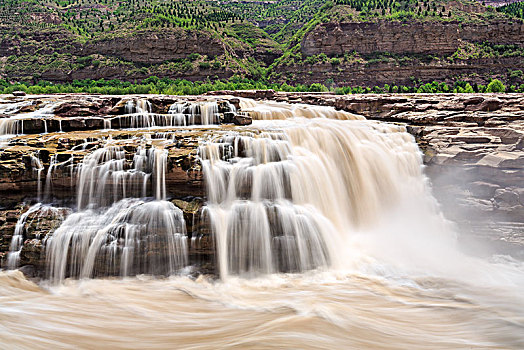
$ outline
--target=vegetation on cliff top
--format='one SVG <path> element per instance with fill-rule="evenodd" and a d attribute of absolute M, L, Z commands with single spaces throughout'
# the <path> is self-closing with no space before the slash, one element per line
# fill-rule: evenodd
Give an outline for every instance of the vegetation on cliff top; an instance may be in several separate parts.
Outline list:
<path fill-rule="evenodd" d="M 500 12 L 513 16 L 517 18 L 524 19 L 524 2 L 515 2 L 497 8 L 497 11 Z"/>
<path fill-rule="evenodd" d="M 250 79 L 235 77 L 226 81 L 219 81 L 192 82 L 185 80 L 174 80 L 153 76 L 139 83 L 133 83 L 116 80 L 96 80 L 86 79 L 64 84 L 55 84 L 50 82 L 42 81 L 34 85 L 27 83 L 10 83 L 4 80 L 0 80 L 0 94 L 9 94 L 19 90 L 32 94 L 81 93 L 116 95 L 135 94 L 197 95 L 204 94 L 211 91 L 238 90 L 266 90 L 271 89 L 276 91 L 295 92 L 329 92 L 341 95 L 346 94 L 389 93 L 474 93 L 495 92 L 524 93 L 524 84 L 506 86 L 499 79 L 494 79 L 488 85 L 476 84 L 471 84 L 465 81 L 458 80 L 450 85 L 440 82 L 423 83 L 415 80 L 412 85 L 407 86 L 392 84 L 386 84 L 382 87 L 376 86 L 372 87 L 348 86 L 338 87 L 332 84 L 328 86 L 319 83 L 290 85 L 286 83 L 278 84 L 260 80 L 256 81 Z"/>
<path fill-rule="evenodd" d="M 355 21 L 394 20 L 406 21 L 410 20 L 425 21 L 429 20 L 436 21 L 481 22 L 486 20 L 499 19 L 504 18 L 504 15 L 496 12 L 494 8 L 484 6 L 480 3 L 476 1 L 422 0 L 424 1 L 408 0 L 334 0 L 335 7 L 332 9 L 331 18 L 340 21 L 346 20 Z"/>

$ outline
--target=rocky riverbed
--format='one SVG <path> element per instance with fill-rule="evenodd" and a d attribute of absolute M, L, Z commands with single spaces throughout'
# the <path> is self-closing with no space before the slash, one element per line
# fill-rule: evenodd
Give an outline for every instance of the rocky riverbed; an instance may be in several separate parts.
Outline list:
<path fill-rule="evenodd" d="M 191 263 L 200 265 L 200 271 L 213 272 L 213 243 L 207 223 L 201 221 L 201 209 L 205 199 L 205 187 L 198 157 L 199 143 L 217 136 L 220 132 L 214 124 L 222 124 L 221 131 L 251 124 L 247 99 L 272 101 L 332 107 L 358 117 L 405 125 L 419 144 L 434 193 L 447 217 L 459 224 L 464 245 L 471 244 L 470 236 L 480 237 L 508 253 L 520 257 L 524 254 L 524 96 L 520 94 L 347 95 L 342 96 L 320 93 L 278 93 L 271 91 L 221 91 L 208 96 L 188 97 L 149 95 L 145 96 L 58 95 L 54 96 L 0 96 L 0 128 L 2 132 L 0 159 L 0 192 L 3 199 L 0 210 L 0 254 L 3 266 L 7 266 L 7 255 L 20 218 L 35 203 L 43 200 L 65 208 L 48 212 L 41 210 L 28 214 L 23 231 L 24 244 L 20 254 L 20 263 L 29 273 L 38 274 L 44 269 L 42 247 L 47 232 L 56 229 L 67 215 L 67 208 L 75 205 L 76 177 L 75 169 L 86 156 L 110 144 L 122 150 L 125 161 L 130 164 L 140 151 L 159 147 L 167 153 L 165 182 L 169 200 L 183 212 L 190 243 L 189 255 Z M 152 182 L 145 191 L 154 191 Z"/>

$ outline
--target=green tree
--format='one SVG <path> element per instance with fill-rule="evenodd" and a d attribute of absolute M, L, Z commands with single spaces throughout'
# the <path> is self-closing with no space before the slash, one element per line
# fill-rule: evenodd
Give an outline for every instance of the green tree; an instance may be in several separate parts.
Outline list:
<path fill-rule="evenodd" d="M 505 92 L 506 88 L 503 83 L 499 80 L 497 79 L 493 79 L 488 85 L 486 89 L 486 92 L 495 92 L 493 93 L 501 92 Z"/>
<path fill-rule="evenodd" d="M 467 83 L 464 89 L 464 92 L 467 93 L 473 93 L 474 91 L 473 87 L 468 83 Z"/>

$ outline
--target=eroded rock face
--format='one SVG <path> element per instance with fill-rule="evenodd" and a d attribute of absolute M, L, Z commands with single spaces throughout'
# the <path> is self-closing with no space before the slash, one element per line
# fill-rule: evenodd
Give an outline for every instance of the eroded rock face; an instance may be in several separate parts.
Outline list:
<path fill-rule="evenodd" d="M 194 31 L 178 28 L 170 31 L 162 32 L 152 32 L 144 31 L 129 37 L 115 37 L 86 44 L 82 49 L 83 53 L 92 54 L 99 54 L 117 57 L 133 62 L 144 63 L 159 63 L 170 60 L 181 59 L 187 58 L 190 53 L 197 53 L 211 57 L 224 55 L 226 49 L 221 40 L 215 38 L 203 31 Z"/>
<path fill-rule="evenodd" d="M 70 211 L 75 205 L 80 165 L 86 156 L 106 145 L 109 138 L 113 147 L 120 146 L 125 154 L 125 162 L 130 164 L 140 148 L 157 147 L 161 144 L 167 152 L 165 175 L 166 193 L 167 198 L 176 198 L 175 203 L 183 203 L 187 196 L 204 196 L 204 188 L 202 176 L 197 158 L 197 150 L 201 138 L 206 138 L 206 130 L 171 132 L 168 143 L 156 139 L 155 131 L 87 131 L 68 133 L 47 134 L 48 139 L 44 141 L 40 135 L 30 135 L 13 138 L 3 150 L 0 162 L 0 192 L 3 198 L 2 203 L 5 209 L 0 208 L 0 256 L 4 267 L 7 263 L 7 255 L 17 222 L 28 209 L 30 204 L 42 201 L 64 207 L 63 210 L 38 210 L 25 219 L 23 226 L 23 247 L 20 253 L 19 266 L 32 266 L 31 273 L 36 276 L 44 276 L 45 258 L 44 248 L 46 237 L 58 227 Z M 188 214 L 186 221 L 190 240 L 197 231 L 201 236 L 193 246 L 204 246 L 209 238 L 201 232 L 197 223 L 200 213 L 202 200 L 194 199 L 188 204 L 179 206 Z M 206 271 L 211 271 L 211 257 L 208 248 L 200 248 L 192 252 L 195 261 L 206 265 Z M 40 172 L 35 165 L 34 159 L 39 159 Z"/>
<path fill-rule="evenodd" d="M 200 108 L 192 108 L 195 104 L 204 103 L 209 100 L 201 97 L 181 97 L 154 95 L 102 96 L 78 95 L 73 94 L 69 95 L 16 97 L 8 96 L 0 105 L 0 134 L 33 134 L 55 132 L 63 132 L 106 129 L 106 128 L 117 129 L 157 126 L 177 126 L 189 124 L 202 124 L 202 112 Z M 216 103 L 218 107 L 216 111 L 218 115 L 212 124 L 227 124 L 248 125 L 252 123 L 248 115 L 237 114 L 233 104 L 223 98 L 217 98 Z M 180 113 L 185 114 L 185 121 L 177 121 L 170 111 L 170 107 L 177 103 L 187 106 Z M 133 106 L 140 101 L 147 101 L 150 110 L 145 111 L 134 107 L 129 109 L 129 102 Z M 16 113 L 4 114 L 1 110 L 20 103 Z M 136 114 L 150 114 L 145 116 L 136 116 Z"/>
<path fill-rule="evenodd" d="M 462 41 L 482 43 L 487 42 L 498 44 L 524 45 L 524 24 L 517 22 L 510 23 L 506 22 L 497 22 L 482 24 L 468 24 L 453 22 L 434 22 L 406 23 L 390 21 L 381 21 L 369 23 L 331 23 L 320 24 L 303 38 L 301 48 L 303 54 L 308 56 L 323 53 L 329 56 L 342 55 L 346 52 L 356 51 L 363 54 L 369 54 L 379 52 L 385 52 L 401 54 L 413 53 L 420 54 L 436 54 L 443 55 L 455 53 Z"/>
<path fill-rule="evenodd" d="M 324 54 L 330 57 L 341 57 L 356 52 L 358 56 L 333 63 L 329 60 L 298 61 L 290 60 L 275 64 L 271 72 L 272 78 L 280 82 L 309 84 L 332 81 L 339 86 L 354 86 L 413 85 L 413 78 L 423 82 L 439 81 L 452 84 L 458 78 L 467 80 L 472 83 L 487 84 L 490 78 L 506 76 L 508 71 L 519 70 L 524 64 L 524 57 L 518 55 L 493 57 L 466 55 L 460 55 L 460 59 L 452 57 L 461 48 L 465 52 L 476 44 L 524 46 L 524 23 L 520 21 L 504 22 L 469 23 L 426 21 L 422 22 L 412 21 L 403 22 L 378 20 L 374 22 L 331 22 L 319 24 L 304 36 L 300 44 L 302 57 Z M 520 80 L 511 83 L 520 85 Z"/>
<path fill-rule="evenodd" d="M 0 193 L 2 200 L 0 211 L 0 265 L 6 267 L 7 257 L 18 220 L 23 220 L 20 231 L 22 247 L 19 253 L 18 264 L 28 273 L 35 276 L 44 276 L 46 238 L 54 232 L 71 210 L 76 210 L 80 172 L 83 162 L 92 154 L 107 147 L 117 147 L 121 153 L 123 168 L 133 172 L 136 157 L 147 157 L 148 167 L 161 166 L 162 180 L 165 185 L 161 197 L 171 201 L 183 211 L 188 239 L 190 264 L 198 267 L 198 273 L 215 273 L 213 242 L 208 224 L 200 221 L 205 192 L 197 151 L 203 141 L 210 138 L 216 131 L 213 126 L 202 126 L 205 117 L 208 122 L 216 124 L 249 125 L 252 121 L 248 115 L 237 112 L 240 100 L 233 98 L 154 96 L 97 96 L 72 94 L 51 96 L 3 96 L 0 102 L 2 129 L 5 138 L 2 142 L 0 156 Z M 140 182 L 140 191 L 159 199 L 157 190 L 153 188 L 158 179 Z M 34 209 L 37 202 L 52 203 L 53 210 Z M 156 152 L 159 148 L 165 156 L 165 163 L 156 163 Z M 182 128 L 187 124 L 198 124 L 200 128 Z"/>

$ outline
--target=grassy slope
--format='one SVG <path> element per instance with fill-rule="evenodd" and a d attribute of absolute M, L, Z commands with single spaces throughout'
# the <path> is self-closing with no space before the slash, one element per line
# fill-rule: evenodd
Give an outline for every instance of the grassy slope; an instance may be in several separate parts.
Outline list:
<path fill-rule="evenodd" d="M 275 59 L 273 67 L 283 64 L 313 64 L 328 59 L 324 57 L 303 57 L 300 52 L 300 42 L 303 36 L 321 22 L 336 21 L 366 22 L 383 20 L 394 21 L 443 21 L 480 22 L 508 18 L 504 11 L 520 17 L 519 6 L 501 8 L 496 11 L 471 0 L 368 0 L 281 0 L 271 3 L 260 1 L 241 2 L 224 0 L 219 7 L 216 2 L 196 0 L 5 0 L 0 3 L 0 36 L 10 47 L 31 48 L 33 50 L 7 51 L 0 60 L 0 75 L 13 76 L 38 79 L 55 70 L 65 73 L 78 70 L 111 72 L 114 67 L 127 72 L 130 77 L 145 77 L 152 74 L 161 75 L 165 72 L 189 76 L 202 69 L 218 74 L 226 67 L 234 74 L 257 78 L 265 75 L 267 66 Z M 75 45 L 105 39 L 133 36 L 140 32 L 170 33 L 177 30 L 196 31 L 217 38 L 223 42 L 225 53 L 220 57 L 194 56 L 189 53 L 187 58 L 151 65 L 132 63 L 113 56 L 95 55 L 84 56 L 71 54 Z M 520 49 L 485 45 L 466 45 L 450 57 L 441 58 L 448 60 L 523 54 Z M 411 57 L 394 57 L 381 54 L 364 57 L 354 53 L 349 53 L 334 64 L 360 62 L 367 63 L 389 60 L 402 61 Z M 283 49 L 283 55 L 278 58 Z"/>

